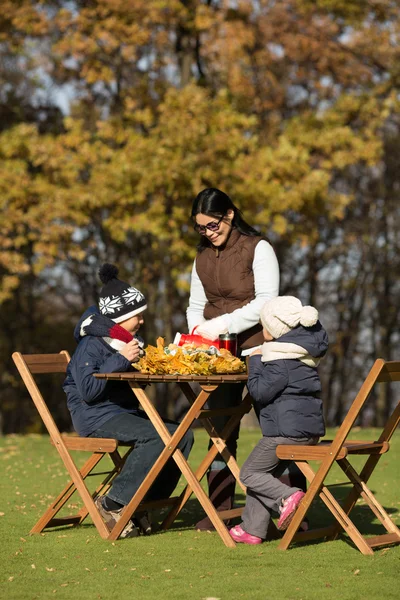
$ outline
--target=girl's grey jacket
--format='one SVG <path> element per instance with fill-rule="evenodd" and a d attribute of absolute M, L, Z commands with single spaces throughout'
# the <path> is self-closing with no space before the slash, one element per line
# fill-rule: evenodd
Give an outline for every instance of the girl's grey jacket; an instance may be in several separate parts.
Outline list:
<path fill-rule="evenodd" d="M 283 352 L 279 352 L 279 359 L 262 362 L 262 355 L 254 355 L 249 358 L 249 366 L 248 389 L 255 402 L 263 436 L 270 437 L 291 437 L 296 438 L 314 436 L 322 437 L 325 433 L 325 427 L 323 415 L 323 407 L 321 397 L 321 382 L 316 368 L 308 365 L 297 358 L 285 358 L 285 348 L 293 348 L 293 344 L 305 350 L 311 358 L 318 359 L 324 356 L 328 347 L 328 335 L 318 320 L 316 325 L 306 328 L 300 325 L 272 342 L 282 344 Z M 268 341 L 264 346 L 272 343 Z"/>

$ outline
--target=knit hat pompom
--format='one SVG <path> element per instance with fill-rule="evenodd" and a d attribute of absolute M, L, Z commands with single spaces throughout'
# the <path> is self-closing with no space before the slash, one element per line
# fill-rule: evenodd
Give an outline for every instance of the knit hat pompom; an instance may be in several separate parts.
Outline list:
<path fill-rule="evenodd" d="M 318 314 L 318 310 L 311 306 L 304 306 L 302 309 L 300 319 L 300 324 L 304 326 L 305 327 L 310 327 L 316 324 L 318 320 L 319 315 Z"/>
<path fill-rule="evenodd" d="M 298 298 L 291 296 L 280 296 L 267 301 L 264 305 L 261 310 L 260 316 L 263 327 L 276 339 L 287 333 L 292 329 L 296 327 L 300 324 L 306 327 L 309 327 L 316 324 L 318 320 L 318 311 L 314 308 L 310 306 L 303 307 L 301 302 Z"/>
<path fill-rule="evenodd" d="M 119 272 L 118 268 L 114 265 L 112 264 L 107 263 L 103 264 L 99 270 L 99 277 L 102 283 L 105 284 L 114 279 L 116 279 Z"/>

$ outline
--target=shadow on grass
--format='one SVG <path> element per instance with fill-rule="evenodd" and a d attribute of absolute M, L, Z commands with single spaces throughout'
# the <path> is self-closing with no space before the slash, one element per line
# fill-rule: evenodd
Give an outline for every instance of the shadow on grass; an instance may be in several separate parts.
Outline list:
<path fill-rule="evenodd" d="M 363 504 L 361 499 L 352 510 L 349 515 L 352 521 L 362 535 L 366 537 L 380 535 L 386 531 L 382 524 L 377 520 L 374 514 L 367 504 Z M 192 496 L 181 511 L 169 530 L 182 530 L 193 529 L 198 521 L 205 516 L 205 514 L 196 498 Z M 327 508 L 320 498 L 316 498 L 307 514 L 310 524 L 310 529 L 315 529 L 324 528 L 336 522 L 332 514 Z M 341 504 L 348 494 L 352 486 L 342 485 L 334 485 L 330 489 L 337 501 Z M 244 494 L 237 494 L 235 498 L 235 507 L 245 506 L 245 498 Z M 353 546 L 353 542 L 345 533 L 342 528 L 339 535 L 342 539 Z M 394 507 L 384 507 L 385 511 L 390 515 L 399 512 Z M 315 545 L 322 542 L 323 538 L 311 540 L 300 544 L 310 544 Z M 158 516 L 160 523 L 167 514 L 167 510 L 159 512 Z M 233 524 L 240 522 L 240 518 L 232 520 Z M 166 533 L 166 531 L 161 530 L 156 533 Z"/>
<path fill-rule="evenodd" d="M 350 518 L 364 537 L 373 536 L 386 532 L 367 504 L 356 504 L 350 514 Z M 204 512 L 198 500 L 192 495 L 171 526 L 169 531 L 181 531 L 194 530 L 196 523 L 205 516 Z M 313 503 L 307 514 L 310 524 L 310 529 L 323 528 L 335 523 L 334 517 L 318 497 Z M 153 511 L 154 535 L 165 535 L 168 531 L 160 529 L 160 525 L 167 515 L 169 508 Z M 330 489 L 341 505 L 350 490 L 349 486 L 334 485 Z M 245 507 L 245 494 L 237 493 L 235 497 L 235 507 Z M 92 523 L 89 519 L 78 526 L 86 531 L 95 530 Z M 59 526 L 46 531 L 57 532 L 62 532 L 72 528 L 63 526 Z M 323 538 L 311 540 L 300 544 L 315 545 L 321 543 Z M 353 546 L 352 542 L 342 530 L 340 536 L 343 540 Z M 389 515 L 398 512 L 394 507 L 384 507 Z M 240 518 L 232 519 L 232 524 L 240 523 Z"/>

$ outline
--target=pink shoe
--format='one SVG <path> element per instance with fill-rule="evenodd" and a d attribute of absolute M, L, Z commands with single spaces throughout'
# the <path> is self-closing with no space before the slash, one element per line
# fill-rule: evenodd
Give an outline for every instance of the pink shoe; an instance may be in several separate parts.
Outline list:
<path fill-rule="evenodd" d="M 235 542 L 248 544 L 251 545 L 261 544 L 263 540 L 259 537 L 250 534 L 244 531 L 240 525 L 238 525 L 232 528 L 231 528 L 229 532 L 232 538 Z"/>
<path fill-rule="evenodd" d="M 283 504 L 280 510 L 280 516 L 277 525 L 278 530 L 284 530 L 288 527 L 291 522 L 296 511 L 301 501 L 305 495 L 305 492 L 299 491 L 294 493 L 290 496 L 284 500 Z"/>

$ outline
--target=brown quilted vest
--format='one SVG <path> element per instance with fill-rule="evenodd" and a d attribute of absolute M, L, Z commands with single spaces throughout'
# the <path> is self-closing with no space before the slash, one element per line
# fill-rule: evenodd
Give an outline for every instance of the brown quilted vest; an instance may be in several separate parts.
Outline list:
<path fill-rule="evenodd" d="M 211 319 L 233 311 L 244 306 L 255 298 L 254 277 L 252 266 L 256 246 L 263 238 L 259 236 L 250 236 L 242 235 L 235 228 L 231 233 L 224 247 L 220 248 L 209 247 L 198 253 L 196 260 L 196 269 L 205 291 L 207 302 L 203 314 L 206 319 Z M 263 343 L 262 326 L 258 324 L 248 330 L 238 334 L 238 346 L 243 350 Z"/>

